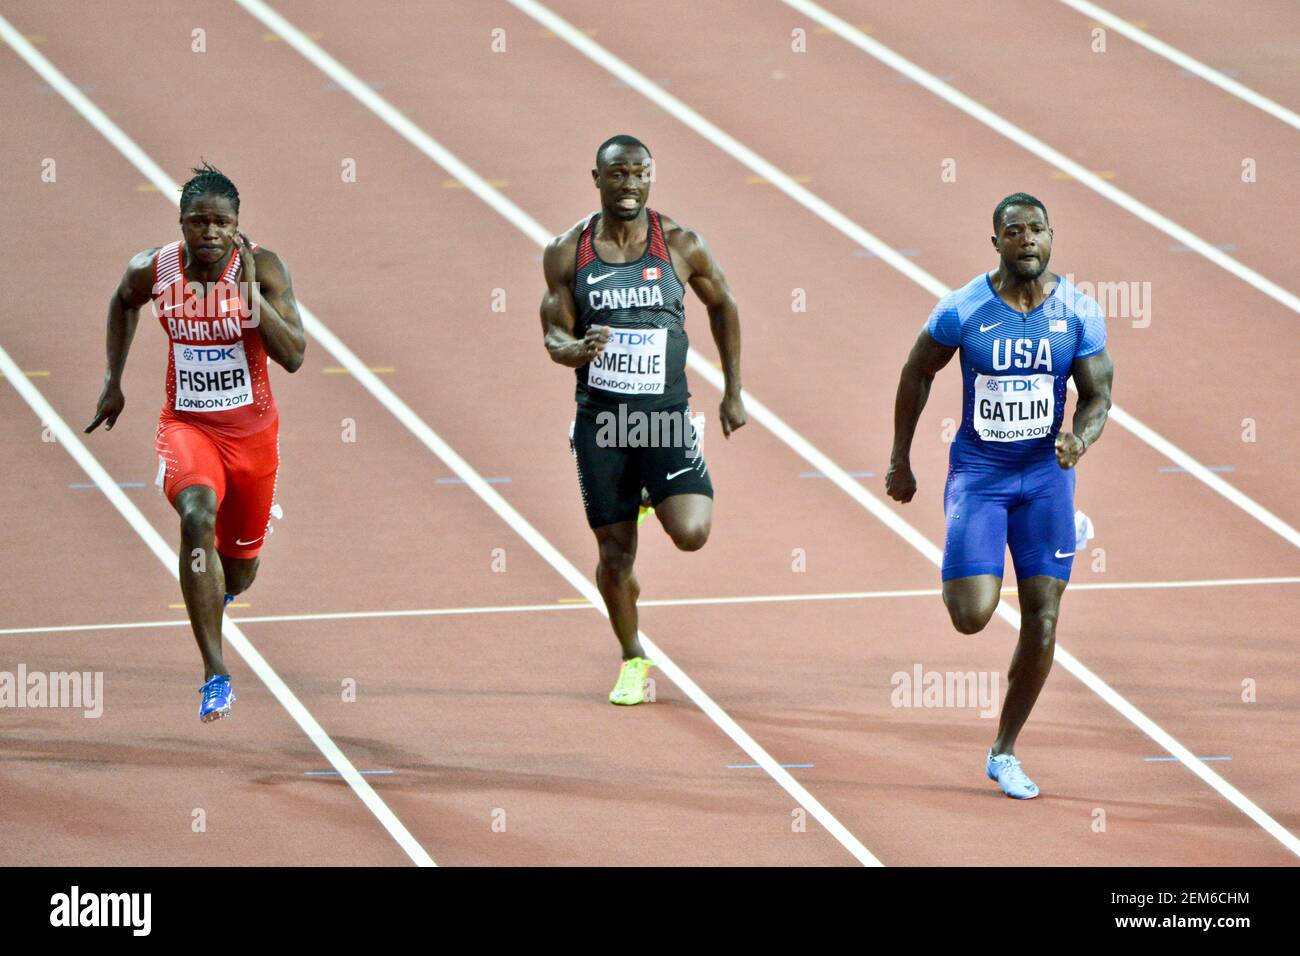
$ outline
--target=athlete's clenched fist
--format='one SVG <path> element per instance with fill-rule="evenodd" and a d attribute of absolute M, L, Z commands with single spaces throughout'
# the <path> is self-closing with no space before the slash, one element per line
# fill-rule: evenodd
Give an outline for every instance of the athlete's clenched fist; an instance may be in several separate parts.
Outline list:
<path fill-rule="evenodd" d="M 592 325 L 587 330 L 581 344 L 582 355 L 588 360 L 592 360 L 602 354 L 609 339 L 611 327 Z"/>
<path fill-rule="evenodd" d="M 724 437 L 729 438 L 732 433 L 747 423 L 747 415 L 741 395 L 737 392 L 726 392 L 718 410 Z"/>
<path fill-rule="evenodd" d="M 1072 468 L 1078 461 L 1086 449 L 1084 442 L 1076 434 L 1063 432 L 1055 438 L 1055 450 L 1057 461 L 1061 468 L 1066 469 Z"/>
<path fill-rule="evenodd" d="M 902 503 L 910 502 L 916 493 L 917 487 L 917 482 L 909 462 L 901 461 L 891 461 L 886 477 L 886 490 L 889 497 Z"/>

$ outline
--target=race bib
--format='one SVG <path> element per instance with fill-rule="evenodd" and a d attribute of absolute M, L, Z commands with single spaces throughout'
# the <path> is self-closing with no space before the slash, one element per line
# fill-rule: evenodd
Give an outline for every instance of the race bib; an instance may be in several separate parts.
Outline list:
<path fill-rule="evenodd" d="M 1049 374 L 1014 376 L 987 376 L 977 373 L 974 388 L 974 426 L 977 434 L 983 441 L 1000 442 L 1011 442 L 1048 436 L 1054 424 L 1054 376 Z"/>
<path fill-rule="evenodd" d="M 663 393 L 665 381 L 665 359 L 668 334 L 667 329 L 624 329 L 612 328 L 604 351 L 588 365 L 588 386 L 623 395 L 650 395 Z"/>
<path fill-rule="evenodd" d="M 175 410 L 182 412 L 209 412 L 238 408 L 252 403 L 253 399 L 248 366 L 243 341 L 221 345 L 192 345 L 173 343 L 176 384 Z"/>

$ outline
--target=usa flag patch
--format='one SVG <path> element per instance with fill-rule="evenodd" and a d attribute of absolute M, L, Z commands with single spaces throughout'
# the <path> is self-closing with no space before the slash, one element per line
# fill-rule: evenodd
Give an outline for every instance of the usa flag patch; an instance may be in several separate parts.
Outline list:
<path fill-rule="evenodd" d="M 643 269 L 643 281 L 653 281 L 661 279 L 661 269 L 658 267 L 651 267 Z"/>
<path fill-rule="evenodd" d="M 1067 330 L 1067 322 L 1063 319 L 1058 320 L 1051 320 L 1049 324 L 1049 333 L 1065 333 Z"/>

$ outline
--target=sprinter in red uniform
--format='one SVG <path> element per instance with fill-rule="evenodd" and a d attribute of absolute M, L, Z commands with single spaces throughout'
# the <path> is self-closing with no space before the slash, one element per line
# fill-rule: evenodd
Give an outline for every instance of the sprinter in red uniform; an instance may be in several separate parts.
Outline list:
<path fill-rule="evenodd" d="M 232 182 L 206 162 L 183 187 L 180 200 L 181 240 L 134 256 L 110 302 L 107 335 L 107 373 L 95 416 L 84 431 L 91 432 L 102 423 L 111 431 L 125 404 L 120 381 L 141 308 L 151 300 L 169 341 L 166 395 L 157 430 L 158 482 L 181 518 L 180 577 L 187 612 L 205 665 L 199 718 L 207 722 L 227 715 L 235 698 L 222 655 L 221 630 L 224 604 L 250 586 L 258 568 L 258 555 L 268 528 L 278 468 L 278 414 L 267 373 L 267 356 L 292 373 L 302 365 L 306 342 L 287 267 L 273 252 L 250 243 L 238 228 L 239 194 Z"/>

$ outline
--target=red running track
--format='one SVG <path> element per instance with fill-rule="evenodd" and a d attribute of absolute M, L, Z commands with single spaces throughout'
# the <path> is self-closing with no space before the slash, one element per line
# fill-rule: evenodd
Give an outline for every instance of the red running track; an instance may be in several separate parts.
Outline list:
<path fill-rule="evenodd" d="M 512 479 L 494 487 L 580 569 L 595 564 L 564 444 L 572 385 L 542 355 L 535 331 L 539 249 L 244 12 L 198 7 L 166 18 L 139 3 L 85 38 L 58 5 L 14 15 L 14 24 L 176 179 L 202 152 L 242 184 L 246 229 L 290 262 L 301 298 L 482 474 Z M 735 745 L 662 676 L 655 706 L 616 712 L 603 701 L 617 661 L 604 623 L 590 608 L 422 618 L 250 623 L 244 629 L 358 768 L 396 770 L 370 783 L 439 863 L 849 864 L 851 856 L 815 821 L 792 831 L 794 802 Z M 553 8 L 858 221 L 952 286 L 985 266 L 988 206 L 1012 187 L 1046 197 L 1058 229 L 1056 268 L 1083 276 L 1150 277 L 1160 311 L 1146 330 L 1111 322 L 1120 403 L 1206 463 L 1234 465 L 1229 480 L 1293 523 L 1286 478 L 1294 418 L 1275 390 L 1293 317 L 1098 198 L 826 34 L 798 61 L 788 47 L 793 13 L 779 4 L 696 7 L 669 60 L 649 58 L 635 33 L 595 4 L 559 3 Z M 889 677 L 897 671 L 1002 671 L 1014 636 L 1002 621 L 972 641 L 953 634 L 935 596 L 645 608 L 642 626 L 749 732 L 807 788 L 884 863 L 1162 864 L 1293 863 L 1285 848 L 1180 765 L 1143 760 L 1164 753 L 1081 683 L 1058 670 L 1036 710 L 1021 747 L 1048 798 L 1026 805 L 1001 799 L 979 768 L 992 728 L 975 710 L 894 708 Z M 346 8 L 293 2 L 276 8 L 547 228 L 557 232 L 591 208 L 590 151 L 615 126 L 650 141 L 661 168 L 652 203 L 702 231 L 726 267 L 742 304 L 746 385 L 811 441 L 879 493 L 896 368 L 933 300 L 673 119 L 510 7 L 441 5 L 420 21 L 358 21 Z M 195 863 L 215 852 L 240 863 L 401 863 L 406 857 L 342 783 L 302 776 L 325 762 L 250 673 L 236 669 L 239 719 L 204 728 L 192 720 L 194 655 L 185 626 L 4 636 L 6 657 L 34 668 L 104 670 L 109 698 L 98 722 L 55 710 L 4 722 L 16 768 L 0 780 L 14 832 L 6 862 Z M 242 615 L 554 604 L 572 591 L 548 565 L 441 463 L 314 343 L 301 373 L 275 377 L 283 418 L 282 520 Z M 1212 766 L 1285 827 L 1296 828 L 1297 799 L 1288 764 L 1297 697 L 1284 584 L 1193 590 L 1072 591 L 1065 604 L 1061 643 L 1197 754 L 1233 756 Z M 0 148 L 16 218 L 31 230 L 15 272 L 37 278 L 13 294 L 2 344 L 70 424 L 89 417 L 100 376 L 102 304 L 130 253 L 171 237 L 175 213 L 109 145 L 10 53 L 0 100 L 20 131 Z M 719 493 L 714 539 L 701 555 L 683 555 L 647 534 L 640 562 L 645 599 L 936 588 L 928 562 L 754 422 L 728 443 L 711 430 L 707 450 Z M 24 601 L 13 627 L 178 619 L 176 586 L 97 491 L 67 487 L 87 480 L 8 389 L 5 446 L 19 448 L 6 582 Z M 1079 566 L 1077 583 L 1295 575 L 1294 549 L 1114 425 L 1083 467 L 1079 504 L 1097 519 L 1107 570 Z M 138 334 L 119 434 L 93 436 L 88 445 L 117 480 L 149 483 L 160 368 L 148 325 Z M 933 541 L 941 540 L 942 418 L 956 416 L 956 377 L 942 377 L 918 435 L 922 494 L 901 514 Z M 1112 144 L 1116 182 L 1161 209 L 1160 180 L 1098 124 L 1079 142 L 1030 126 L 1063 150 Z M 1233 199 L 1190 160 L 1200 188 L 1176 218 L 1204 236 Z M 921 21 L 872 10 L 873 34 L 921 62 Z M 1226 352 L 1259 383 L 1187 385 L 1187 362 L 1211 367 Z M 1191 106 L 1277 139 L 1267 117 L 1210 97 Z M 985 77 L 972 94 L 1001 110 L 978 50 L 938 72 Z M 126 491 L 169 541 L 176 522 L 149 487 Z M 253 82 L 258 96 L 217 122 L 211 95 Z M 1255 409 L 1262 439 L 1245 446 L 1228 426 Z M 959 183 L 940 184 L 935 157 L 961 150 Z M 842 121 L 860 107 L 866 90 L 876 136 Z M 1075 69 L 1061 89 L 1086 107 L 1091 89 Z M 34 175 L 43 156 L 60 157 L 57 185 Z M 714 354 L 698 309 L 691 309 L 696 348 Z M 206 24 L 208 54 L 189 51 L 190 26 Z M 695 377 L 696 403 L 711 416 L 716 393 Z M 1245 304 L 1258 318 L 1251 328 L 1220 318 Z M 495 27 L 507 30 L 508 54 L 489 51 Z M 793 288 L 806 290 L 808 313 L 789 312 Z M 357 183 L 339 181 L 342 159 L 356 159 Z M 1259 683 L 1257 703 L 1240 701 L 1244 678 Z M 1146 151 L 1174 155 L 1178 142 L 1154 139 Z M 192 832 L 193 808 L 206 809 L 207 833 Z M 357 702 L 340 699 L 345 678 L 357 681 Z M 490 311 L 495 289 L 506 290 L 507 312 Z M 141 51 L 124 77 L 119 50 Z"/>

